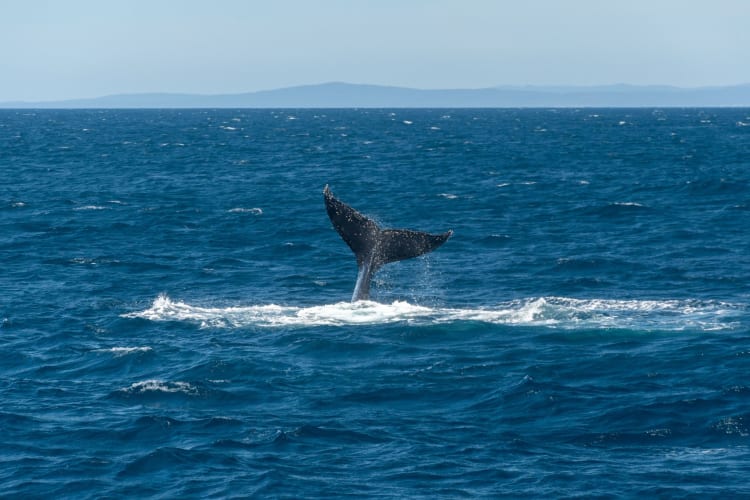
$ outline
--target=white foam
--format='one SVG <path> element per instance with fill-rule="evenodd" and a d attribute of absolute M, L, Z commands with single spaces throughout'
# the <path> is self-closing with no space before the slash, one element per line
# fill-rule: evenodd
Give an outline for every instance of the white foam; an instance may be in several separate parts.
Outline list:
<path fill-rule="evenodd" d="M 186 382 L 176 381 L 178 382 L 171 382 L 154 379 L 134 383 L 130 386 L 119 391 L 131 394 L 141 394 L 151 392 L 176 393 L 184 393 L 190 395 L 197 395 L 199 392 L 198 388 Z"/>
<path fill-rule="evenodd" d="M 250 213 L 255 215 L 259 215 L 263 214 L 263 210 L 262 209 L 258 207 L 248 208 L 237 207 L 228 210 L 229 213 Z"/>
<path fill-rule="evenodd" d="M 74 264 L 91 265 L 95 265 L 97 264 L 95 259 L 91 258 L 81 257 L 77 257 L 70 259 L 69 262 Z"/>
<path fill-rule="evenodd" d="M 214 307 L 195 306 L 161 295 L 145 310 L 122 314 L 128 318 L 139 318 L 154 321 L 183 321 L 196 323 L 203 327 L 232 328 L 250 326 L 263 327 L 368 325 L 398 323 L 425 325 L 463 322 L 467 321 L 506 325 L 529 326 L 543 326 L 560 329 L 625 329 L 667 331 L 700 330 L 704 331 L 737 328 L 737 316 L 746 308 L 737 305 L 711 301 L 671 300 L 634 300 L 578 299 L 559 297 L 529 298 L 503 302 L 491 307 L 461 308 L 421 306 L 402 301 L 385 304 L 370 301 L 344 302 L 308 307 L 265 305 Z"/>
<path fill-rule="evenodd" d="M 104 352 L 113 354 L 117 357 L 125 356 L 130 354 L 148 352 L 152 351 L 152 348 L 147 346 L 140 346 L 136 347 L 116 347 L 105 349 L 99 349 L 94 352 Z"/>
<path fill-rule="evenodd" d="M 634 207 L 643 207 L 645 206 L 641 204 L 636 202 L 615 202 L 611 204 L 615 206 Z"/>
<path fill-rule="evenodd" d="M 454 199 L 458 198 L 458 196 L 454 194 L 448 193 L 439 193 L 438 197 L 439 196 L 449 199 Z"/>
<path fill-rule="evenodd" d="M 107 207 L 98 205 L 86 205 L 84 206 L 76 207 L 72 210 L 77 211 L 98 210 L 106 210 L 110 208 L 111 207 Z"/>

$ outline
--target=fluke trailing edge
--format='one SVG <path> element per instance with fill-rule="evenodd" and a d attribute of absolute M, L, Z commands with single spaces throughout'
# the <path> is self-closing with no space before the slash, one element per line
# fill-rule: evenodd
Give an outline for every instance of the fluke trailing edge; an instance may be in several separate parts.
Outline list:
<path fill-rule="evenodd" d="M 327 211 L 334 227 L 356 256 L 358 267 L 358 276 L 351 302 L 369 299 L 369 291 L 372 276 L 379 268 L 388 263 L 415 257 L 425 254 L 439 247 L 453 234 L 452 230 L 439 234 L 431 234 L 418 231 L 399 229 L 382 229 L 373 221 L 346 204 L 334 197 L 327 184 L 324 189 L 324 198 Z"/>

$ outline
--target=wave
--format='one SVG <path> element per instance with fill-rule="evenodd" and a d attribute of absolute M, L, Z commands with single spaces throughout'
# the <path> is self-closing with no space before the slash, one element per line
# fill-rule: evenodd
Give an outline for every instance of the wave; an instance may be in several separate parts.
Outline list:
<path fill-rule="evenodd" d="M 255 215 L 261 215 L 263 214 L 263 210 L 261 208 L 257 207 L 249 208 L 237 207 L 228 210 L 228 213 L 249 213 Z"/>
<path fill-rule="evenodd" d="M 91 211 L 106 210 L 110 208 L 110 207 L 103 206 L 99 205 L 87 205 L 83 206 L 79 206 L 72 209 L 75 211 Z"/>
<path fill-rule="evenodd" d="M 152 348 L 148 346 L 139 346 L 135 347 L 115 347 L 103 349 L 98 349 L 94 352 L 110 353 L 115 355 L 115 357 L 120 357 L 136 353 L 142 353 L 151 352 Z"/>
<path fill-rule="evenodd" d="M 132 384 L 126 388 L 120 389 L 120 392 L 127 394 L 165 393 L 181 393 L 189 395 L 198 395 L 200 391 L 199 388 L 187 382 L 179 381 L 173 382 L 153 379 L 137 382 Z"/>
<path fill-rule="evenodd" d="M 428 307 L 397 301 L 387 304 L 368 301 L 346 302 L 307 307 L 271 305 L 261 305 L 218 307 L 204 307 L 171 300 L 167 295 L 159 295 L 148 309 L 123 314 L 122 317 L 144 319 L 154 321 L 180 321 L 196 323 L 201 327 L 235 328 L 249 326 L 264 327 L 373 325 L 399 323 L 425 325 L 464 322 L 477 322 L 502 325 L 539 326 L 560 329 L 625 329 L 655 331 L 679 331 L 692 330 L 705 331 L 734 329 L 740 325 L 739 319 L 746 311 L 746 306 L 715 301 L 681 300 L 631 300 L 579 299 L 560 297 L 545 297 L 521 299 L 503 302 L 491 307 L 464 308 Z"/>

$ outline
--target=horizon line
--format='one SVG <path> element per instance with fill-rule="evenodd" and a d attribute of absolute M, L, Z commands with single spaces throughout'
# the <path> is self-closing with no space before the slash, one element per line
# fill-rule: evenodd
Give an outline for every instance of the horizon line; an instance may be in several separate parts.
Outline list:
<path fill-rule="evenodd" d="M 229 96 L 240 96 L 296 89 L 331 86 L 368 87 L 375 88 L 425 92 L 491 91 L 495 90 L 538 91 L 569 91 L 599 89 L 642 89 L 684 91 L 711 90 L 718 90 L 742 87 L 750 87 L 750 82 L 720 85 L 683 86 L 672 84 L 643 84 L 622 82 L 598 84 L 503 84 L 478 87 L 445 87 L 433 88 L 415 87 L 393 84 L 385 84 L 354 82 L 333 80 L 315 83 L 307 83 L 255 90 L 244 91 L 210 92 L 198 92 L 161 90 L 145 91 L 129 91 L 115 92 L 86 97 L 56 98 L 50 99 L 46 98 L 33 100 L 26 99 L 4 100 L 0 101 L 0 107 L 8 105 L 58 103 L 77 101 L 91 101 L 117 97 L 156 96 L 174 96 L 207 98 Z"/>

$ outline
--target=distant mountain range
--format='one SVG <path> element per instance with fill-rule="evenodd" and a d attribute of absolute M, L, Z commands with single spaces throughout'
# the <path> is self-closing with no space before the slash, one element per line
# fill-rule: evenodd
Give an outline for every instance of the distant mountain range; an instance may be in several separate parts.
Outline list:
<path fill-rule="evenodd" d="M 193 108 L 442 108 L 589 107 L 750 107 L 750 84 L 720 87 L 685 88 L 666 86 L 609 85 L 605 86 L 505 86 L 477 89 L 455 89 L 431 90 L 375 85 L 340 83 L 336 82 L 246 93 L 210 95 L 167 93 L 120 94 L 94 98 L 35 102 L 0 102 L 0 108 Z"/>

